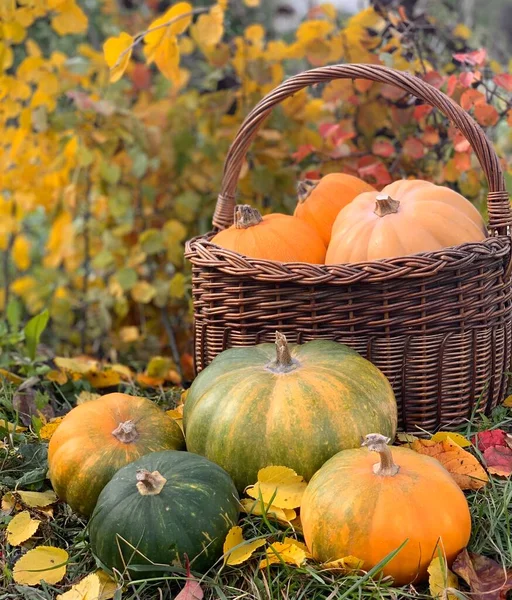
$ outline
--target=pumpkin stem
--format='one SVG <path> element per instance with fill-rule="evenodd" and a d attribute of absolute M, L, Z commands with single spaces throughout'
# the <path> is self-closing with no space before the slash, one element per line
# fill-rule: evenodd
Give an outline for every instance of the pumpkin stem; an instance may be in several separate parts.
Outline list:
<path fill-rule="evenodd" d="M 137 440 L 139 436 L 135 424 L 132 420 L 128 420 L 128 421 L 120 423 L 117 428 L 112 431 L 112 435 L 119 441 L 126 444 L 131 443 Z"/>
<path fill-rule="evenodd" d="M 158 471 L 150 472 L 144 469 L 138 469 L 136 475 L 137 483 L 136 485 L 138 490 L 141 495 L 158 495 L 162 490 L 167 480 Z"/>
<path fill-rule="evenodd" d="M 305 180 L 298 182 L 297 188 L 298 202 L 301 204 L 305 202 L 308 198 L 312 192 L 317 186 L 320 180 L 305 179 Z"/>
<path fill-rule="evenodd" d="M 395 200 L 390 196 L 386 194 L 379 194 L 376 198 L 376 204 L 374 212 L 378 217 L 383 217 L 389 214 L 393 214 L 397 213 L 399 209 L 400 203 L 399 201 Z"/>
<path fill-rule="evenodd" d="M 275 343 L 276 347 L 276 359 L 268 364 L 266 368 L 274 373 L 287 373 L 297 368 L 299 364 L 296 360 L 292 358 L 287 341 L 286 336 L 280 332 L 276 332 L 276 339 Z"/>
<path fill-rule="evenodd" d="M 235 208 L 235 214 L 234 218 L 235 228 L 240 229 L 246 229 L 250 227 L 258 224 L 262 221 L 262 217 L 258 210 L 254 208 L 249 205 L 237 205 Z"/>
<path fill-rule="evenodd" d="M 380 463 L 374 464 L 373 469 L 375 474 L 383 476 L 393 476 L 397 474 L 399 470 L 399 466 L 394 463 L 391 451 L 388 445 L 391 439 L 378 433 L 367 434 L 361 446 L 366 446 L 369 450 L 380 453 Z"/>

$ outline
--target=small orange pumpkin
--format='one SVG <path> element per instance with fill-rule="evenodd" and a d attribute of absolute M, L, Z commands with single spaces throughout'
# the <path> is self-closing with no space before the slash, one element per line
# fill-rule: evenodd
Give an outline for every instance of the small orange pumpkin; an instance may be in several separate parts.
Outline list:
<path fill-rule="evenodd" d="M 218 233 L 211 241 L 217 245 L 249 257 L 284 262 L 304 262 L 318 264 L 323 264 L 325 257 L 326 247 L 320 236 L 312 227 L 302 220 L 292 216 L 276 213 L 262 217 L 258 211 L 248 205 L 238 205 L 235 211 L 235 223 L 229 228 Z"/>
<path fill-rule="evenodd" d="M 487 236 L 485 224 L 478 210 L 465 198 L 451 189 L 421 180 L 401 180 L 388 185 L 380 192 L 374 191 L 361 194 L 340 212 L 333 226 L 331 239 L 326 256 L 326 264 L 350 263 L 396 257 L 437 250 L 465 243 L 483 241 Z"/>
<path fill-rule="evenodd" d="M 363 445 L 380 454 L 380 463 L 375 464 L 372 454 L 363 448 L 341 451 L 323 465 L 308 484 L 301 503 L 301 521 L 307 546 L 317 560 L 328 563 L 352 555 L 364 561 L 363 569 L 369 570 L 404 544 L 398 554 L 387 563 L 382 574 L 392 576 L 397 586 L 424 580 L 427 576 L 427 569 L 438 548 L 445 554 L 449 565 L 468 542 L 471 532 L 471 518 L 466 498 L 452 477 L 436 459 L 415 452 L 405 447 L 388 447 L 389 438 L 379 434 L 368 434 Z"/>
<path fill-rule="evenodd" d="M 371 185 L 354 176 L 341 173 L 331 173 L 318 180 L 305 180 L 299 183 L 298 190 L 298 202 L 293 215 L 303 220 L 315 228 L 322 238 L 325 244 L 329 244 L 333 224 L 340 210 L 350 203 L 355 197 L 362 193 L 375 191 Z"/>

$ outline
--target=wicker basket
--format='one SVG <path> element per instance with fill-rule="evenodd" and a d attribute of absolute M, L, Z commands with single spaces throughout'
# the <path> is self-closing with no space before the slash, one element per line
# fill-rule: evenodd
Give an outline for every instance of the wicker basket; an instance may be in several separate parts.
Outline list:
<path fill-rule="evenodd" d="M 210 243 L 212 232 L 187 242 L 186 255 L 193 265 L 193 290 L 195 325 L 195 358 L 197 372 L 208 365 L 216 355 L 228 347 L 252 345 L 274 339 L 276 329 L 284 332 L 290 340 L 302 343 L 312 339 L 331 339 L 351 346 L 378 366 L 392 383 L 398 403 L 400 428 L 406 431 L 452 429 L 477 411 L 488 411 L 497 405 L 506 393 L 511 356 L 512 335 L 510 206 L 498 157 L 480 127 L 451 99 L 419 78 L 381 66 L 369 65 L 340 65 L 314 69 L 290 78 L 265 97 L 246 118 L 227 156 L 221 193 L 218 198 L 213 224 L 217 230 L 232 225 L 237 181 L 245 155 L 259 128 L 274 106 L 304 87 L 337 79 L 364 79 L 394 85 L 439 109 L 458 127 L 473 147 L 489 183 L 488 205 L 490 237 L 483 242 L 471 243 L 434 252 L 372 262 L 326 266 L 301 263 L 282 263 L 248 258 Z"/>

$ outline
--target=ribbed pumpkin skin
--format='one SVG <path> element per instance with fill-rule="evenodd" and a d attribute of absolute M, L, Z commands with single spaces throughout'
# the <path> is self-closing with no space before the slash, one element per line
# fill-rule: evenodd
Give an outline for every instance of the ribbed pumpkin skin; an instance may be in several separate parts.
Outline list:
<path fill-rule="evenodd" d="M 319 235 L 312 227 L 302 220 L 292 216 L 276 213 L 265 215 L 260 223 L 246 228 L 237 228 L 233 225 L 229 228 L 218 233 L 210 242 L 248 257 L 283 262 L 303 262 L 317 264 L 323 264 L 325 258 L 326 246 Z"/>
<path fill-rule="evenodd" d="M 217 356 L 207 368 L 200 373 L 190 388 L 184 408 L 184 423 L 188 450 L 206 457 L 223 467 L 231 475 L 239 491 L 256 482 L 258 470 L 269 465 L 288 466 L 309 480 L 322 464 L 341 449 L 360 446 L 361 437 L 374 430 L 382 431 L 392 437 L 395 433 L 397 418 L 396 402 L 389 382 L 379 370 L 348 347 L 331 341 L 322 340 L 289 346 L 292 358 L 299 362 L 296 369 L 287 373 L 274 373 L 266 368 L 277 357 L 274 344 L 263 344 L 248 348 L 230 349 Z"/>
<path fill-rule="evenodd" d="M 121 469 L 105 487 L 101 494 L 89 524 L 89 532 L 92 550 L 102 563 L 110 569 L 124 570 L 123 564 L 129 564 L 133 551 L 124 540 L 138 548 L 139 552 L 153 562 L 161 564 L 171 564 L 174 560 L 184 564 L 184 554 L 188 555 L 193 570 L 203 572 L 212 566 L 223 553 L 223 543 L 230 528 L 237 523 L 239 512 L 239 501 L 237 492 L 228 474 L 219 467 L 202 457 L 185 452 L 168 451 L 150 454 Z M 150 472 L 157 471 L 168 480 L 158 495 L 142 496 L 136 486 L 137 469 L 145 469 Z M 162 576 L 162 572 L 142 571 L 135 576 Z M 149 564 L 139 555 L 131 558 L 131 564 Z M 118 543 L 124 556 L 124 563 L 119 551 Z"/>
<path fill-rule="evenodd" d="M 487 236 L 485 224 L 477 209 L 465 198 L 453 190 L 421 180 L 405 180 L 393 182 L 380 192 L 362 193 L 340 212 L 332 228 L 332 236 L 326 256 L 326 264 L 337 264 L 367 261 L 404 256 L 430 251 L 434 251 L 468 242 L 476 242 L 484 240 Z M 388 214 L 382 217 L 375 214 L 376 200 L 378 195 L 388 195 L 401 203 L 397 214 Z"/>
<path fill-rule="evenodd" d="M 146 454 L 163 450 L 176 450 L 183 449 L 185 444 L 182 432 L 178 424 L 148 399 L 119 393 L 112 393 L 77 406 L 68 413 L 50 440 L 48 457 L 51 482 L 55 492 L 77 512 L 87 516 L 91 514 L 102 489 L 115 473 L 122 467 Z M 135 441 L 128 443 L 120 442 L 112 433 L 120 424 L 130 420 L 134 422 L 138 437 Z"/>
<path fill-rule="evenodd" d="M 375 191 L 371 185 L 354 176 L 341 173 L 332 173 L 323 177 L 303 202 L 299 200 L 293 215 L 303 220 L 316 229 L 327 246 L 330 240 L 333 224 L 340 210 L 346 206 L 357 196 L 361 193 Z"/>
<path fill-rule="evenodd" d="M 365 561 L 363 568 L 369 570 L 409 538 L 409 541 L 396 557 L 383 569 L 384 575 L 392 575 L 398 585 L 421 581 L 427 577 L 427 568 L 435 554 L 438 541 L 442 537 L 442 549 L 450 563 L 468 543 L 471 530 L 470 514 L 465 496 L 449 474 L 437 460 L 416 453 L 406 448 L 391 447 L 393 460 L 401 468 L 394 477 L 373 474 L 373 465 L 379 462 L 379 456 L 362 448 L 340 452 L 325 464 L 309 482 L 301 503 L 301 520 L 307 545 L 316 559 L 324 562 L 352 555 Z"/>

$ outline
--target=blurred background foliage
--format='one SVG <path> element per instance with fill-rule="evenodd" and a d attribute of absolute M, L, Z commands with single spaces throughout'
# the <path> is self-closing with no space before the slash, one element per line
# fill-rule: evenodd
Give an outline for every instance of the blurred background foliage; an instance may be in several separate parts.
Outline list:
<path fill-rule="evenodd" d="M 317 4 L 271 1 L 193 2 L 193 8 L 216 9 L 221 16 L 218 33 L 201 37 L 197 19 L 177 38 L 181 63 L 173 68 L 148 63 L 141 44 L 136 45 L 123 77 L 111 84 L 102 48 L 105 40 L 123 31 L 135 36 L 172 6 L 172 2 L 122 0 L 1 0 L 0 5 L 0 191 L 0 308 L 23 319 L 48 307 L 51 319 L 44 341 L 58 354 L 88 353 L 98 357 L 144 364 L 157 353 L 170 356 L 178 373 L 188 380 L 192 375 L 190 326 L 192 317 L 190 272 L 183 256 L 185 239 L 209 230 L 216 196 L 220 187 L 224 157 L 244 117 L 257 101 L 286 77 L 311 67 L 342 62 L 370 62 L 412 71 L 449 94 L 476 118 L 496 144 L 507 170 L 510 141 L 512 79 L 508 57 L 512 45 L 511 2 L 496 0 L 491 3 L 411 0 Z M 455 129 L 428 107 L 387 86 L 358 82 L 336 82 L 299 93 L 275 110 L 249 152 L 239 185 L 240 199 L 264 210 L 294 211 L 297 181 L 335 171 L 351 172 L 379 186 L 399 177 L 420 177 L 452 185 L 484 211 L 486 185 L 470 147 Z M 6 366 L 7 353 L 0 354 L 0 367 Z"/>

